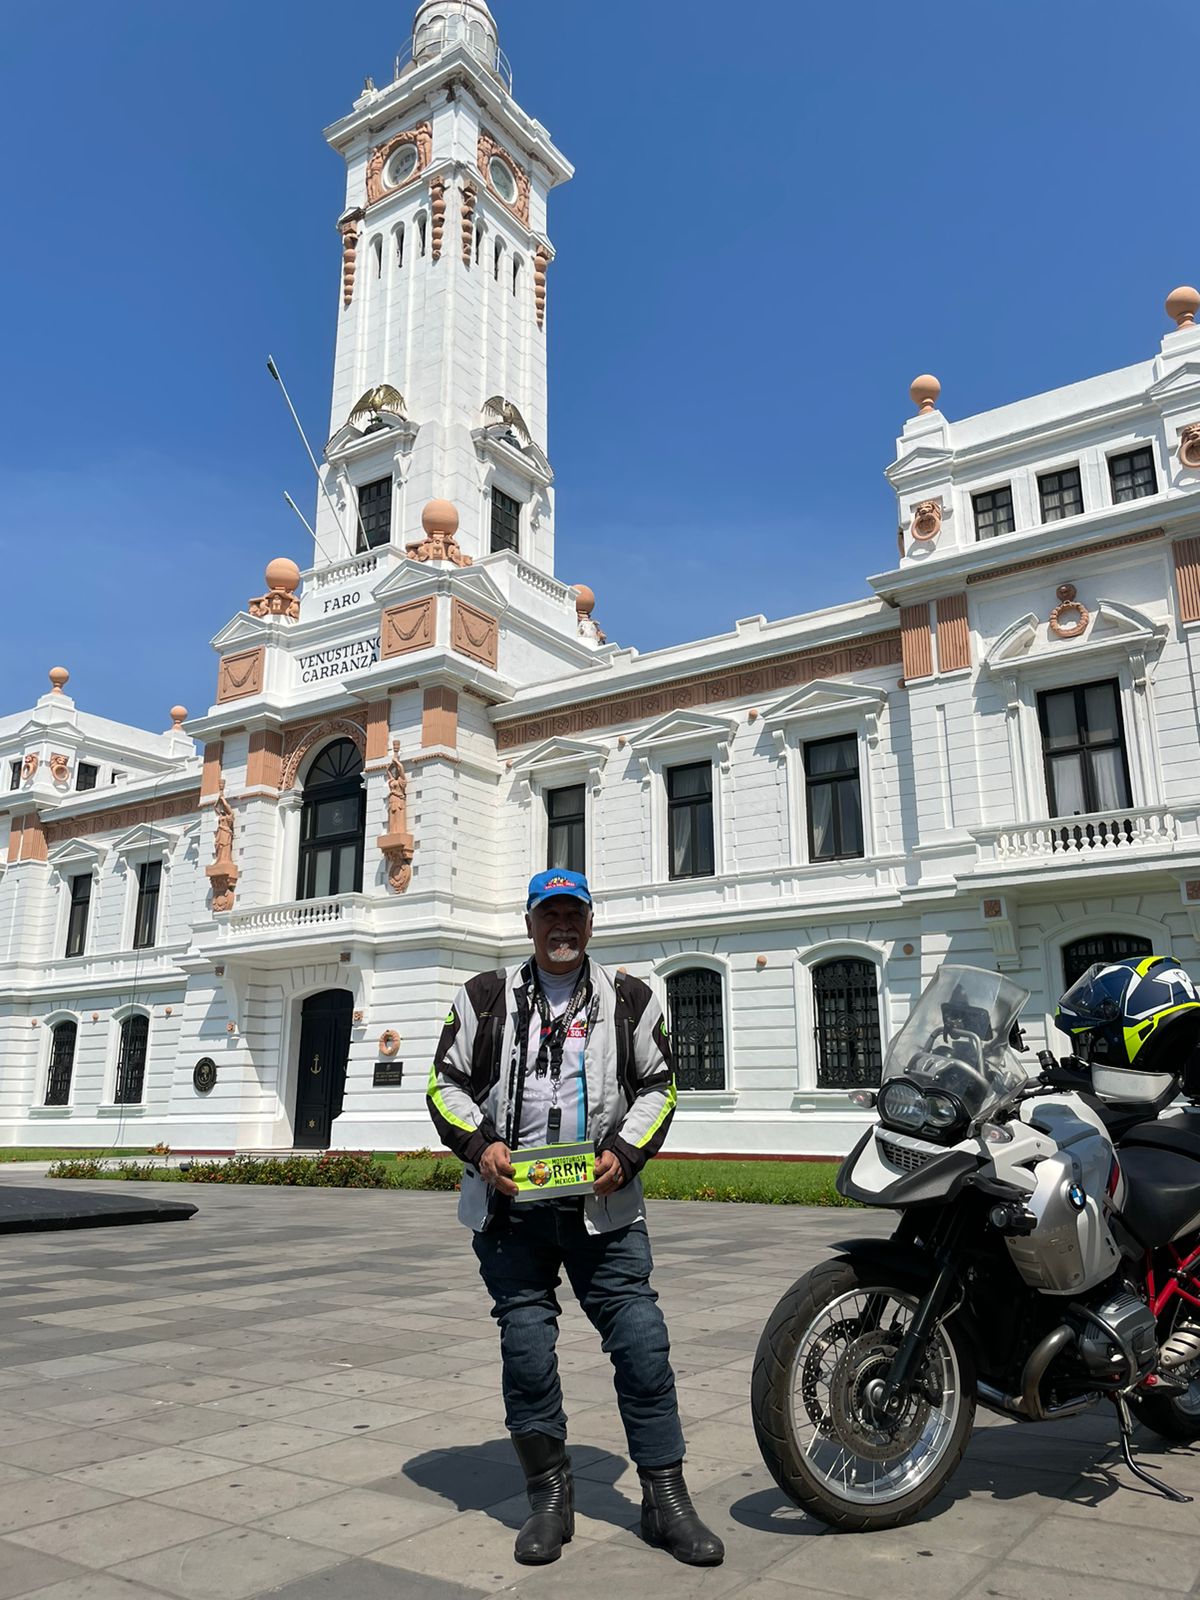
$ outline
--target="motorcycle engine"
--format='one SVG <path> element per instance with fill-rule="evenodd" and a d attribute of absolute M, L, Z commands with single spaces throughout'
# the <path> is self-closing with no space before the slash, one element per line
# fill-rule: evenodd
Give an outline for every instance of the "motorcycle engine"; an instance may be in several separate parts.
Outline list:
<path fill-rule="evenodd" d="M 1155 1370 L 1158 1352 L 1155 1318 L 1146 1303 L 1132 1292 L 1124 1291 L 1111 1295 L 1095 1307 L 1074 1306 L 1072 1320 L 1076 1328 L 1078 1353 L 1090 1372 L 1101 1380 L 1135 1385 Z"/>

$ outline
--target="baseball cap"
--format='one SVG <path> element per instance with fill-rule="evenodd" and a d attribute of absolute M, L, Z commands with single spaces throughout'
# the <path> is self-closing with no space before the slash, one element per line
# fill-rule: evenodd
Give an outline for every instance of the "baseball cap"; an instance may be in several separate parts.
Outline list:
<path fill-rule="evenodd" d="M 552 869 L 535 875 L 530 881 L 528 891 L 527 910 L 531 910 L 539 904 L 551 898 L 562 896 L 572 897 L 591 905 L 593 900 L 584 874 L 563 869 Z"/>

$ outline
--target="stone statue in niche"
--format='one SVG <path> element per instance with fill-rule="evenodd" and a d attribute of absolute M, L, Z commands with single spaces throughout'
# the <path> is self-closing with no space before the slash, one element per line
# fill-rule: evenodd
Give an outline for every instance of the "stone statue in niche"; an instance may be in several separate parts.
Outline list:
<path fill-rule="evenodd" d="M 65 753 L 51 753 L 49 760 L 49 766 L 54 782 L 59 785 L 67 785 L 70 779 L 70 770 L 69 758 Z"/>
<path fill-rule="evenodd" d="M 233 859 L 233 848 L 235 828 L 235 814 L 225 795 L 225 783 L 222 778 L 214 810 L 215 819 L 214 860 L 205 870 L 212 887 L 212 908 L 214 912 L 226 912 L 233 909 L 236 884 L 240 873 Z"/>
<path fill-rule="evenodd" d="M 389 885 L 396 893 L 404 893 L 411 884 L 414 849 L 413 835 L 407 830 L 407 775 L 399 757 L 399 741 L 393 741 L 391 758 L 386 769 L 388 790 L 387 813 L 387 831 L 376 840 L 387 864 Z"/>

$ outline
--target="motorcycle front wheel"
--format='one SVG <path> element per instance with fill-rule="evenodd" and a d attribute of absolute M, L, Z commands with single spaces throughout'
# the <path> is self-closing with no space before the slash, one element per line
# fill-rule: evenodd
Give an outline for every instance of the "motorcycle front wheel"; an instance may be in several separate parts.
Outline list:
<path fill-rule="evenodd" d="M 843 1532 L 888 1529 L 911 1520 L 938 1495 L 957 1467 L 969 1439 L 976 1409 L 975 1366 L 970 1346 L 949 1325 L 939 1325 L 930 1338 L 924 1362 L 900 1403 L 885 1413 L 876 1403 L 919 1301 L 909 1282 L 883 1266 L 839 1260 L 821 1265 L 797 1281 L 775 1308 L 760 1338 L 752 1381 L 752 1415 L 760 1453 L 780 1489 L 798 1506 Z"/>

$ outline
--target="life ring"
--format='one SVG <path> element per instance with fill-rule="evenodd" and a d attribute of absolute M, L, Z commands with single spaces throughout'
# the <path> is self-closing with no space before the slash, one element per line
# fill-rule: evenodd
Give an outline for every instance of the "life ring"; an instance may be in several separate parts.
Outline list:
<path fill-rule="evenodd" d="M 382 1057 L 391 1058 L 396 1056 L 401 1046 L 401 1036 L 394 1030 L 388 1029 L 381 1034 L 379 1042 L 379 1052 Z"/>

